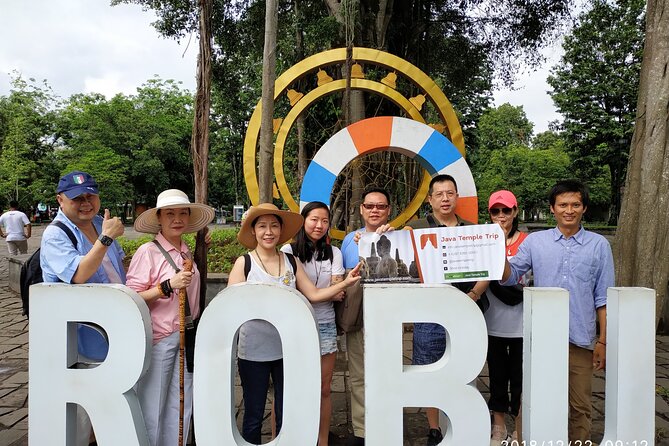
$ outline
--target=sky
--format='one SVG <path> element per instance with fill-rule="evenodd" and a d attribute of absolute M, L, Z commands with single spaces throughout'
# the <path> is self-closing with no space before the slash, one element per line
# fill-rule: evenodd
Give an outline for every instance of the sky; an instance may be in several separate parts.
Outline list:
<path fill-rule="evenodd" d="M 58 96 L 66 98 L 75 93 L 101 93 L 110 98 L 119 92 L 128 95 L 135 93 L 137 88 L 156 75 L 163 79 L 173 79 L 182 82 L 183 88 L 195 91 L 195 75 L 198 46 L 195 37 L 189 42 L 186 38 L 181 43 L 160 37 L 151 24 L 156 19 L 153 11 L 143 11 L 140 6 L 124 4 L 111 7 L 108 0 L 0 0 L 0 61 L 0 95 L 7 95 L 10 89 L 10 73 L 19 71 L 24 79 L 46 80 Z M 545 81 L 550 65 L 558 61 L 553 50 L 548 50 L 549 62 L 536 72 L 521 73 L 513 90 L 506 89 L 494 92 L 495 106 L 508 102 L 515 106 L 522 105 L 530 121 L 534 123 L 535 134 L 547 130 L 549 122 L 559 118 L 551 99 L 546 92 L 549 88 Z"/>

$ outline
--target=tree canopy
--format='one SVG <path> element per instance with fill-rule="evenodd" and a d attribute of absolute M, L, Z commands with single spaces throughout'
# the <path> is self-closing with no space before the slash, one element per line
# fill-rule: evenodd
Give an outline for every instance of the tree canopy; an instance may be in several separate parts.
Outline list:
<path fill-rule="evenodd" d="M 570 154 L 573 160 L 576 174 L 584 180 L 601 175 L 603 166 L 608 166 L 610 178 L 610 223 L 615 224 L 619 213 L 621 190 L 625 177 L 629 148 L 633 131 L 644 37 L 645 0 L 618 0 L 614 2 L 594 0 L 591 8 L 580 16 L 578 24 L 565 38 L 563 46 L 565 53 L 559 65 L 554 68 L 548 82 L 553 89 L 551 95 L 558 109 L 564 117 L 562 125 Z"/>

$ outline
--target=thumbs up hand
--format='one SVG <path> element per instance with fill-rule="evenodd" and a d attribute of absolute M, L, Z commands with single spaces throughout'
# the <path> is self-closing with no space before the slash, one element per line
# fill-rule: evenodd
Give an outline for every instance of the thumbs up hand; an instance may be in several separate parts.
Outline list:
<path fill-rule="evenodd" d="M 109 209 L 105 209 L 104 214 L 102 228 L 102 235 L 105 235 L 113 239 L 115 239 L 124 233 L 124 227 L 122 221 L 117 217 L 111 218 Z"/>

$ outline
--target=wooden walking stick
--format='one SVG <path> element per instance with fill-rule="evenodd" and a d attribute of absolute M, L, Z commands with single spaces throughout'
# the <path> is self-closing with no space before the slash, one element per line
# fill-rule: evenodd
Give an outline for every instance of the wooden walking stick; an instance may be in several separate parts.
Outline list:
<path fill-rule="evenodd" d="M 183 446 L 183 441 L 184 395 L 185 356 L 185 348 L 186 312 L 185 307 L 190 304 L 187 301 L 187 289 L 184 287 L 179 290 L 179 313 L 180 335 L 179 358 L 179 379 L 180 401 L 178 439 L 178 446 Z M 183 260 L 183 271 L 192 271 L 193 261 L 183 252 L 181 253 Z"/>

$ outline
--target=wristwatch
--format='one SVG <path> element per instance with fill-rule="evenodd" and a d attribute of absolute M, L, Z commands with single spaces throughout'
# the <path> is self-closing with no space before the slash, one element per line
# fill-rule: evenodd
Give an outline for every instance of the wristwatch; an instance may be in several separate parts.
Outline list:
<path fill-rule="evenodd" d="M 113 243 L 114 239 L 103 234 L 101 234 L 98 239 L 103 245 L 108 247 Z"/>

